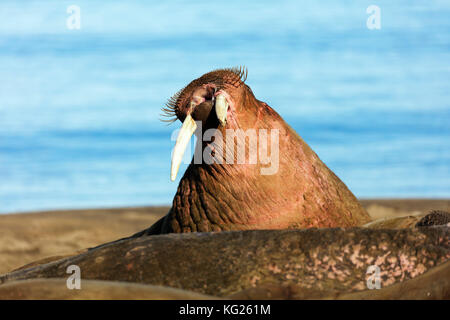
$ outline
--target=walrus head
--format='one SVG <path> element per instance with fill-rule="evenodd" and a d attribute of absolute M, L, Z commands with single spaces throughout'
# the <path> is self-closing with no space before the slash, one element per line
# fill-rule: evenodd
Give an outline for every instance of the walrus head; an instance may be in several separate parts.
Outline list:
<path fill-rule="evenodd" d="M 345 185 L 318 157 L 287 123 L 267 104 L 256 99 L 250 87 L 244 83 L 248 72 L 243 68 L 213 70 L 194 80 L 171 98 L 163 110 L 171 122 L 179 120 L 183 123 L 173 152 L 170 178 L 175 180 L 185 149 L 194 133 L 198 137 L 196 151 L 200 156 L 200 160 L 194 156 L 180 182 L 169 213 L 148 230 L 150 234 L 159 233 L 232 230 L 351 226 L 363 224 L 369 220 L 368 215 Z"/>

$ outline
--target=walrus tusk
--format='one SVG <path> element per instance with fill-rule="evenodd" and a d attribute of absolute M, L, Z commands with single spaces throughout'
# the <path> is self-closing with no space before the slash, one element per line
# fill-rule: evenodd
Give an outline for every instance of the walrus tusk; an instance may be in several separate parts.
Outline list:
<path fill-rule="evenodd" d="M 175 181 L 183 156 L 186 148 L 191 138 L 197 127 L 197 125 L 191 115 L 187 115 L 184 121 L 180 131 L 178 135 L 172 156 L 171 169 L 170 177 L 171 181 Z"/>
<path fill-rule="evenodd" d="M 222 126 L 224 126 L 226 125 L 227 117 L 228 103 L 226 99 L 223 95 L 219 94 L 216 98 L 215 107 L 216 114 L 219 121 Z"/>

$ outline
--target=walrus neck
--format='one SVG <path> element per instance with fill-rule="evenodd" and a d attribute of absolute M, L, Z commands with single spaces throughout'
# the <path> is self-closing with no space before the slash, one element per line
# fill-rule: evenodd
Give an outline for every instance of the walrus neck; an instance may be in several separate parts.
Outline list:
<path fill-rule="evenodd" d="M 186 171 L 180 183 L 170 211 L 166 218 L 167 220 L 163 232 L 199 232 L 218 231 L 240 229 L 252 222 L 251 212 L 255 212 L 256 203 L 249 203 L 249 199 L 254 198 L 257 176 L 256 172 L 244 165 L 210 164 L 191 164 Z"/>

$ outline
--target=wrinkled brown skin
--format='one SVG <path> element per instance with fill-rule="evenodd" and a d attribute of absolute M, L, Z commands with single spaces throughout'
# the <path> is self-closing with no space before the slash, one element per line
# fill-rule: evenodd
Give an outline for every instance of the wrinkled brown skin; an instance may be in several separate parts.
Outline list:
<path fill-rule="evenodd" d="M 449 265 L 440 271 L 436 267 L 448 262 L 450 255 L 449 227 L 428 227 L 417 229 L 389 230 L 374 230 L 361 228 L 339 229 L 269 230 L 173 234 L 127 239 L 86 252 L 82 254 L 39 266 L 13 272 L 0 277 L 0 284 L 18 280 L 44 278 L 67 278 L 66 268 L 73 264 L 80 267 L 82 281 L 91 280 L 122 281 L 171 287 L 219 297 L 250 298 L 261 298 L 262 293 L 282 294 L 277 298 L 293 298 L 297 299 L 337 297 L 348 293 L 366 291 L 367 269 L 370 265 L 379 265 L 382 288 L 388 288 L 399 283 L 406 283 L 431 271 L 438 270 L 437 276 L 448 274 Z M 415 288 L 418 297 L 450 299 L 448 281 L 436 286 L 436 275 L 424 278 L 429 280 L 412 283 L 408 288 Z M 400 291 L 390 289 L 383 298 L 398 297 L 408 293 L 400 287 Z M 437 287 L 432 296 L 426 296 L 431 287 Z M 295 294 L 282 296 L 290 287 Z M 376 290 L 372 290 L 373 294 L 382 294 Z"/>
<path fill-rule="evenodd" d="M 333 292 L 327 292 L 311 289 L 306 289 L 301 286 L 295 285 L 281 285 L 272 283 L 249 289 L 228 296 L 228 298 L 242 300 L 280 299 L 293 300 L 316 299 L 355 300 L 441 300 L 450 298 L 450 261 L 447 261 L 427 271 L 423 274 L 407 281 L 398 282 L 396 284 L 378 289 L 368 289 L 363 291 L 349 292 L 351 293 L 337 291 Z"/>
<path fill-rule="evenodd" d="M 423 227 L 437 225 L 443 225 L 450 224 L 450 212 L 441 210 L 432 210 L 429 214 L 422 218 L 416 225 L 416 227 Z"/>
<path fill-rule="evenodd" d="M 190 164 L 180 182 L 169 213 L 154 225 L 135 236 L 170 233 L 258 229 L 278 229 L 320 227 L 347 227 L 361 225 L 369 221 L 369 216 L 346 186 L 319 158 L 289 125 L 270 107 L 265 103 L 256 99 L 250 88 L 236 77 L 231 71 L 220 70 L 208 73 L 190 83 L 178 98 L 175 113 L 182 122 L 188 111 L 188 106 L 194 95 L 206 87 L 214 86 L 225 91 L 231 96 L 232 105 L 228 113 L 226 127 L 222 127 L 217 122 L 209 121 L 204 129 L 214 127 L 222 132 L 226 151 L 226 129 L 272 129 L 279 129 L 279 171 L 272 175 L 261 175 L 260 167 L 269 167 L 259 163 L 254 165 L 246 164 Z M 195 109 L 192 115 L 195 121 L 196 114 Z M 246 151 L 247 158 L 249 146 L 247 142 Z M 210 117 L 216 112 L 212 109 Z M 224 152 L 225 160 L 228 155 Z"/>

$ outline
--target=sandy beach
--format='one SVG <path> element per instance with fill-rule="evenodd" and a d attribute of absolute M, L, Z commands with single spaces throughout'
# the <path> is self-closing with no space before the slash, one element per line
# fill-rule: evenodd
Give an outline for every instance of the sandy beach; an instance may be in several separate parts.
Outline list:
<path fill-rule="evenodd" d="M 82 210 L 68 210 L 10 214 L 0 215 L 0 273 L 4 273 L 34 261 L 53 256 L 62 256 L 106 242 L 130 235 L 150 225 L 167 212 L 167 207 L 150 207 L 146 208 L 133 208 Z"/>
<path fill-rule="evenodd" d="M 149 226 L 168 211 L 169 207 L 130 207 L 128 208 L 67 210 L 9 214 L 0 215 L 0 274 L 5 273 L 35 261 L 49 257 L 69 255 L 81 250 L 123 237 L 128 236 Z M 372 199 L 360 201 L 374 220 L 381 219 L 387 217 L 397 217 L 422 213 L 426 213 L 433 209 L 438 210 L 450 210 L 450 199 L 431 200 L 423 199 Z"/>

